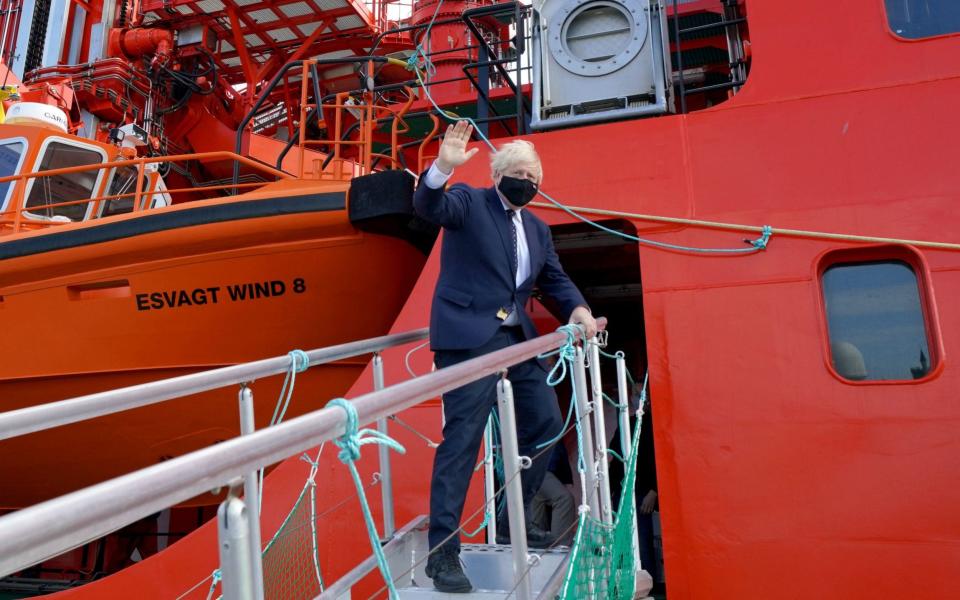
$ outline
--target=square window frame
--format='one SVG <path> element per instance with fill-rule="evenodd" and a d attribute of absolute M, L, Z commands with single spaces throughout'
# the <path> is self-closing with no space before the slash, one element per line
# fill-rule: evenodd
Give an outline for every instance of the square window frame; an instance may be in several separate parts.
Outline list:
<path fill-rule="evenodd" d="M 820 331 L 822 360 L 829 374 L 838 381 L 846 385 L 859 386 L 921 385 L 939 377 L 944 369 L 945 357 L 939 319 L 929 266 L 921 252 L 911 245 L 880 244 L 853 248 L 829 249 L 818 255 L 814 263 L 814 291 Z M 891 260 L 904 262 L 912 269 L 917 281 L 918 291 L 931 365 L 930 371 L 920 379 L 874 380 L 857 381 L 845 378 L 834 369 L 830 346 L 829 323 L 827 318 L 822 277 L 826 270 L 838 264 L 865 263 Z"/>
<path fill-rule="evenodd" d="M 0 140 L 0 145 L 7 145 L 17 143 L 22 143 L 24 148 L 19 158 L 16 168 L 16 175 L 22 175 L 24 166 L 29 155 L 30 147 L 29 140 L 23 136 L 15 136 Z M 14 191 L 14 187 L 18 184 L 22 184 L 30 180 L 22 179 L 10 181 L 10 185 L 5 196 L 0 199 L 0 212 L 7 212 Z"/>
<path fill-rule="evenodd" d="M 102 166 L 109 160 L 106 150 L 101 146 L 81 140 L 62 137 L 58 135 L 52 135 L 44 138 L 34 159 L 32 173 L 41 173 L 40 168 L 49 146 L 53 143 L 61 143 L 66 145 L 97 152 L 101 158 L 100 163 L 92 163 L 88 165 L 91 171 L 96 166 L 97 174 L 87 206 L 87 209 L 82 219 L 70 222 L 81 223 L 92 219 L 94 205 L 103 194 L 106 177 L 104 171 L 109 169 Z M 23 194 L 23 202 L 22 211 L 28 211 L 26 204 L 39 177 L 31 177 L 28 181 Z"/>
<path fill-rule="evenodd" d="M 910 38 L 904 37 L 896 33 L 891 27 L 889 15 L 886 9 L 886 0 L 876 0 L 880 6 L 880 10 L 883 17 L 883 26 L 886 32 L 896 41 L 904 43 L 922 43 L 934 40 L 956 37 L 960 36 L 960 31 L 940 34 L 932 36 L 917 38 Z"/>

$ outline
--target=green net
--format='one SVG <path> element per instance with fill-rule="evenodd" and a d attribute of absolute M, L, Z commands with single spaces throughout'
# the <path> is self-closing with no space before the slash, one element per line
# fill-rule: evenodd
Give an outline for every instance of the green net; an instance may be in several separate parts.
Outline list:
<path fill-rule="evenodd" d="M 640 427 L 634 433 L 621 490 L 619 509 L 612 524 L 606 524 L 589 516 L 586 512 L 581 512 L 577 535 L 571 553 L 571 559 L 560 596 L 564 600 L 575 600 L 593 598 L 632 600 L 638 566 L 635 551 L 635 487 L 636 465 L 639 442 Z"/>
<path fill-rule="evenodd" d="M 286 600 L 313 599 L 323 591 L 323 583 L 318 560 L 316 532 L 316 489 L 311 477 L 301 493 L 287 517 L 263 552 L 263 565 L 264 597 L 268 599 Z"/>

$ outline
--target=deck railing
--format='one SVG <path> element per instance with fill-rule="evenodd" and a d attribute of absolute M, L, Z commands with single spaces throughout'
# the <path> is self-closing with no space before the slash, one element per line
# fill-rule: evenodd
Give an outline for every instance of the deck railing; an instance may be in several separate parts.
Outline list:
<path fill-rule="evenodd" d="M 285 373 L 293 360 L 290 356 L 281 356 L 122 388 L 0 413 L 0 440 L 6 439 L 102 416 L 133 409 L 215 389 L 241 384 L 265 377 Z M 311 367 L 353 357 L 378 352 L 391 347 L 425 339 L 429 331 L 425 328 L 402 333 L 366 339 L 305 352 Z"/>
<path fill-rule="evenodd" d="M 238 437 L 19 511 L 0 518 L 0 578 L 109 534 L 123 526 L 222 485 L 235 487 L 258 470 L 344 434 L 347 417 L 340 407 L 321 409 L 262 430 Z M 558 348 L 568 342 L 567 334 L 558 331 L 352 399 L 361 427 L 486 376 L 505 372 L 509 367 Z M 510 530 L 515 543 L 515 572 L 519 583 L 524 575 L 519 569 L 527 557 L 521 510 L 510 512 Z M 186 387 L 181 384 L 176 391 L 165 381 L 138 386 L 139 392 L 157 399 L 199 391 L 199 387 Z M 245 364 L 227 375 L 220 369 L 215 381 L 208 376 L 204 386 L 235 383 L 253 375 L 236 370 L 251 367 Z M 260 374 L 283 372 L 283 357 L 267 365 L 263 360 L 255 369 Z M 508 477 L 520 474 L 520 457 L 504 455 Z M 509 383 L 504 378 L 499 385 L 502 409 L 505 401 L 513 411 Z M 518 503 L 519 484 L 508 487 L 508 503 Z M 512 418 L 504 422 L 504 435 L 513 435 L 513 445 L 504 444 L 516 450 Z M 69 422 L 68 417 L 48 415 L 46 423 Z M 76 418 L 77 412 L 62 404 L 60 411 Z M 578 349 L 579 369 L 582 375 L 583 355 Z M 607 320 L 598 319 L 598 326 L 603 330 Z M 253 551 L 259 556 L 259 538 Z M 201 373 L 192 382 L 198 386 Z M 117 403 L 134 401 L 125 397 Z M 230 570 L 224 571 L 225 585 Z M 519 589 L 521 598 L 529 597 Z"/>
<path fill-rule="evenodd" d="M 11 227 L 14 233 L 27 229 L 64 225 L 72 220 L 60 221 L 35 216 L 39 212 L 70 206 L 94 204 L 94 213 L 98 213 L 101 203 L 128 198 L 133 198 L 131 213 L 150 209 L 150 199 L 157 195 L 184 193 L 195 193 L 199 190 L 248 189 L 261 186 L 265 183 L 243 183 L 173 189 L 156 189 L 153 183 L 149 186 L 143 185 L 151 180 L 151 173 L 146 172 L 148 165 L 194 161 L 234 161 L 256 170 L 270 179 L 291 179 L 291 175 L 250 158 L 227 151 L 215 151 L 201 153 L 147 157 L 65 167 L 0 177 L 0 184 L 11 183 L 13 187 L 11 208 L 0 213 L 0 228 Z M 26 206 L 26 190 L 30 181 L 86 172 L 97 173 L 98 187 L 96 196 L 61 202 L 38 204 Z M 130 167 L 137 169 L 135 191 L 121 194 L 100 195 L 106 188 L 109 177 L 100 177 L 100 172 L 109 174 L 111 169 Z"/>

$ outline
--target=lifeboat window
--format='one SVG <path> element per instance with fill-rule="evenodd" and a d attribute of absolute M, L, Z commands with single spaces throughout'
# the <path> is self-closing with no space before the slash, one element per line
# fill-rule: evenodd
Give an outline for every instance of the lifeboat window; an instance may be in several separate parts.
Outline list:
<path fill-rule="evenodd" d="M 101 209 L 100 216 L 104 217 L 132 212 L 135 197 L 134 192 L 138 176 L 138 169 L 130 165 L 116 168 L 106 196 L 124 196 L 124 197 L 105 200 Z M 141 186 L 141 192 L 146 192 L 150 184 L 149 175 L 145 174 Z"/>
<path fill-rule="evenodd" d="M 821 283 L 829 337 L 831 362 L 835 372 L 845 379 L 855 381 L 872 381 L 920 379 L 929 373 L 934 365 L 917 275 L 913 267 L 904 260 L 878 260 L 867 262 L 830 264 L 822 273 Z"/>
<path fill-rule="evenodd" d="M 25 141 L 15 140 L 5 140 L 0 142 L 0 177 L 5 177 L 18 174 L 26 146 Z M 0 208 L 5 209 L 12 182 L 0 183 Z"/>
<path fill-rule="evenodd" d="M 955 0 L 885 0 L 886 13 L 890 29 L 898 36 L 909 39 L 918 39 L 960 32 L 960 3 Z"/>
<path fill-rule="evenodd" d="M 61 220 L 65 218 L 73 221 L 84 220 L 89 204 L 84 202 L 57 206 L 51 206 L 90 198 L 100 177 L 98 168 L 81 172 L 60 174 L 35 178 L 32 185 L 25 205 L 31 216 Z M 105 157 L 101 150 L 59 141 L 52 141 L 47 144 L 37 171 L 44 171 L 84 165 L 99 164 Z"/>

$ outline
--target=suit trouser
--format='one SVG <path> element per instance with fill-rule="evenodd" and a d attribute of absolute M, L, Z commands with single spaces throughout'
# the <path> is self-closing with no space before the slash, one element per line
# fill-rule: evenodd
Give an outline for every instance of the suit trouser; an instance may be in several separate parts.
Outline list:
<path fill-rule="evenodd" d="M 548 471 L 545 476 L 541 487 L 534 497 L 531 504 L 531 518 L 535 524 L 555 538 L 559 544 L 572 545 L 578 519 L 577 503 L 569 489 L 552 473 Z"/>
<path fill-rule="evenodd" d="M 499 376 L 492 375 L 451 391 L 443 396 L 445 424 L 442 441 L 436 451 L 431 482 L 429 544 L 432 549 L 444 543 L 459 549 L 459 534 L 455 534 L 459 527 L 469 483 L 477 460 L 484 429 L 491 409 L 496 406 L 496 384 Z M 536 449 L 537 445 L 550 440 L 559 433 L 562 423 L 555 393 L 546 383 L 546 374 L 535 358 L 509 368 L 508 375 L 513 387 L 520 454 L 532 457 L 540 453 L 530 468 L 523 471 L 521 475 L 525 513 L 529 513 L 531 500 L 540 487 L 549 463 L 550 452 Z M 519 327 L 501 327 L 489 342 L 476 349 L 436 351 L 435 360 L 440 369 L 525 341 Z"/>

